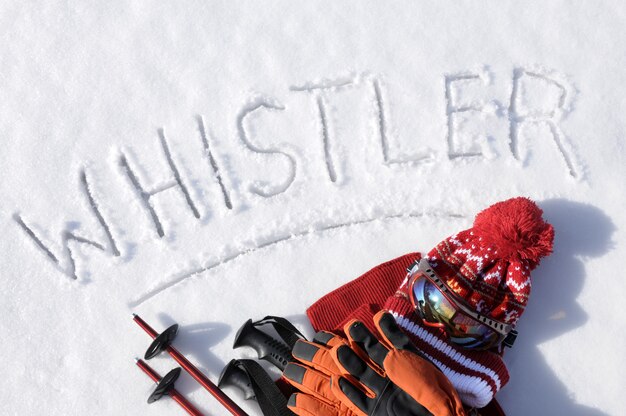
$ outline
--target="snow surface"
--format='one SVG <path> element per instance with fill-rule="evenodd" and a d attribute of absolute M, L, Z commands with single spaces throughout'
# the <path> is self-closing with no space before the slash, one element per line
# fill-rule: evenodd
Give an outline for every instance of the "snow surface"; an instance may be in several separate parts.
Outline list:
<path fill-rule="evenodd" d="M 505 356 L 513 379 L 498 396 L 508 415 L 623 415 L 626 377 L 623 261 L 626 257 L 625 172 L 626 99 L 625 6 L 621 0 L 594 2 L 551 1 L 283 2 L 2 1 L 0 7 L 0 198 L 0 319 L 2 368 L 0 415 L 171 415 L 183 413 L 168 399 L 149 406 L 144 402 L 153 384 L 133 364 L 150 340 L 130 319 L 135 311 L 160 331 L 175 321 L 182 326 L 175 345 L 214 380 L 231 357 L 252 357 L 251 351 L 232 351 L 233 334 L 246 319 L 285 314 L 310 334 L 304 311 L 314 300 L 379 263 L 410 251 L 427 251 L 446 236 L 470 226 L 474 215 L 491 203 L 521 194 L 536 199 L 556 229 L 555 253 L 534 272 L 533 295 L 519 325 L 520 341 Z M 210 416 L 228 414 L 187 375 L 182 376 L 178 389 Z M 151 363 L 162 374 L 176 365 L 169 357 L 160 357 Z M 229 391 L 252 414 L 260 414 L 254 404 Z"/>

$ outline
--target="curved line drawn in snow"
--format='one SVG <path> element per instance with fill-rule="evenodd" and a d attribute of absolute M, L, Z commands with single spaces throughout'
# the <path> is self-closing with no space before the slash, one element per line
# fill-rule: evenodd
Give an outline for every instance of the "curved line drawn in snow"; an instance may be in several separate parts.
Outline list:
<path fill-rule="evenodd" d="M 214 262 L 202 267 L 182 272 L 173 276 L 172 279 L 150 290 L 129 303 L 129 307 L 134 308 L 150 300 L 160 294 L 180 284 L 189 278 L 228 263 L 244 255 L 249 254 L 273 246 L 282 242 L 294 240 L 316 233 L 321 233 L 342 228 L 347 228 L 372 223 L 376 221 L 385 221 L 429 217 L 439 217 L 463 219 L 465 215 L 454 213 L 442 213 L 442 214 L 418 212 L 413 213 L 391 214 L 354 221 L 332 224 L 327 224 L 317 228 L 307 228 L 297 232 L 287 233 L 261 243 L 254 247 L 231 254 L 218 261 Z"/>

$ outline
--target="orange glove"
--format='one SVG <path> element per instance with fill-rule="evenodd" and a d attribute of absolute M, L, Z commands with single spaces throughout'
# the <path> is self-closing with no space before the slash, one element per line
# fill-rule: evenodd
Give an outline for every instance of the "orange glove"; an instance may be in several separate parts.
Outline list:
<path fill-rule="evenodd" d="M 449 380 L 431 363 L 424 359 L 397 325 L 392 315 L 381 311 L 374 318 L 374 322 L 381 336 L 377 339 L 361 322 L 353 321 L 345 326 L 346 339 L 327 333 L 318 333 L 313 342 L 297 341 L 292 354 L 300 363 L 290 363 L 284 371 L 284 377 L 302 392 L 292 395 L 289 401 L 289 409 L 301 416 L 441 416 L 461 416 L 465 415 L 460 399 Z"/>
<path fill-rule="evenodd" d="M 354 416 L 355 414 L 332 393 L 331 382 L 332 377 L 340 374 L 340 370 L 333 358 L 331 351 L 335 346 L 347 345 L 347 340 L 331 333 L 322 331 L 316 334 L 312 342 L 301 340 L 297 341 L 292 351 L 292 356 L 299 361 L 287 364 L 282 376 L 299 391 L 290 397 L 288 405 L 293 412 L 300 416 Z"/>

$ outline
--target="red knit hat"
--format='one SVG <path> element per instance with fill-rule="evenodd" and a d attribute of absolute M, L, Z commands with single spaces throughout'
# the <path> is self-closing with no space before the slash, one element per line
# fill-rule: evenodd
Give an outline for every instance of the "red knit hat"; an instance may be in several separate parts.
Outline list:
<path fill-rule="evenodd" d="M 504 323 L 515 325 L 525 308 L 531 288 L 530 272 L 538 265 L 541 258 L 548 255 L 552 252 L 554 233 L 553 227 L 542 219 L 542 210 L 528 198 L 518 197 L 494 204 L 477 215 L 472 228 L 458 233 L 444 240 L 428 253 L 427 258 L 431 266 L 450 289 L 463 299 L 477 312 Z"/>

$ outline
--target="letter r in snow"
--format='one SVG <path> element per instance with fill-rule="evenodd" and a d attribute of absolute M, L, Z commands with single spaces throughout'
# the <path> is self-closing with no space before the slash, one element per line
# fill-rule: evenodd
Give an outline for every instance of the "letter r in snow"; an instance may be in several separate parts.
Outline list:
<path fill-rule="evenodd" d="M 523 126 L 530 123 L 542 124 L 548 127 L 550 134 L 567 169 L 570 176 L 578 179 L 580 170 L 576 164 L 574 154 L 569 145 L 563 132 L 558 126 L 558 122 L 563 114 L 567 112 L 566 105 L 568 97 L 568 90 L 564 83 L 540 73 L 529 71 L 523 68 L 518 68 L 514 71 L 511 97 L 508 112 L 510 131 L 510 150 L 515 159 L 520 160 L 520 132 Z"/>

